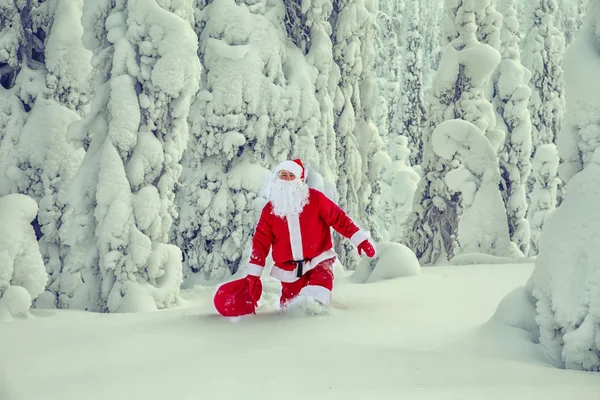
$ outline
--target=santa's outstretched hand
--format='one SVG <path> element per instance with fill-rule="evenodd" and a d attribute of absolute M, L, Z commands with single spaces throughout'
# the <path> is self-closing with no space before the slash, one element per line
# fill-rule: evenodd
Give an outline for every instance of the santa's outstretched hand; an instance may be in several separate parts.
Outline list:
<path fill-rule="evenodd" d="M 373 258 L 375 255 L 375 248 L 368 239 L 361 242 L 358 246 L 358 251 L 359 255 L 366 254 L 369 258 Z"/>

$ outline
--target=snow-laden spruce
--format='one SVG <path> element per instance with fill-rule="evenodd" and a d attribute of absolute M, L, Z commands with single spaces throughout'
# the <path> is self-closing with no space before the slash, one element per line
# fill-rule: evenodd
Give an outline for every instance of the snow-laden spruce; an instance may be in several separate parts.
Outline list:
<path fill-rule="evenodd" d="M 404 241 L 406 222 L 413 208 L 414 195 L 416 191 L 420 177 L 413 167 L 411 167 L 409 159 L 410 153 L 408 146 L 408 139 L 404 136 L 399 135 L 392 138 L 388 146 L 390 158 L 389 162 L 382 171 L 380 182 L 382 189 L 379 217 L 379 226 L 381 230 L 382 240 L 400 243 Z"/>
<path fill-rule="evenodd" d="M 88 93 L 88 80 L 91 69 L 91 53 L 84 46 L 81 40 L 83 33 L 83 27 L 81 23 L 83 0 L 57 0 L 53 2 L 45 2 L 40 6 L 47 8 L 53 22 L 47 36 L 44 47 L 45 65 L 47 70 L 46 79 L 46 94 L 65 107 L 82 115 L 87 112 L 90 100 Z"/>
<path fill-rule="evenodd" d="M 461 119 L 473 123 L 488 139 L 493 149 L 497 150 L 502 140 L 496 128 L 495 114 L 492 104 L 486 99 L 484 90 L 493 72 L 500 61 L 500 53 L 490 46 L 477 41 L 476 14 L 485 11 L 486 4 L 479 4 L 475 2 L 464 2 L 457 8 L 453 7 L 453 0 L 446 3 L 447 15 L 446 38 L 457 36 L 445 47 L 427 104 L 428 126 L 424 130 L 423 141 L 424 151 L 422 168 L 424 177 L 421 181 L 415 199 L 414 211 L 411 216 L 408 240 L 421 262 L 427 264 L 452 258 L 457 247 L 456 232 L 462 212 L 460 197 L 454 191 L 449 189 L 445 180 L 446 174 L 458 165 L 456 161 L 443 159 L 434 153 L 431 141 L 431 134 L 437 125 L 448 119 Z"/>
<path fill-rule="evenodd" d="M 340 83 L 335 98 L 335 128 L 337 135 L 336 159 L 338 164 L 338 176 L 337 187 L 340 199 L 340 205 L 362 228 L 370 232 L 376 241 L 378 238 L 376 218 L 378 210 L 377 204 L 380 191 L 378 180 L 378 173 L 385 160 L 383 153 L 383 143 L 375 125 L 372 121 L 377 103 L 377 84 L 371 69 L 376 22 L 377 4 L 374 0 L 352 0 L 347 2 L 336 1 L 333 15 L 333 44 L 334 58 L 340 70 Z M 336 247 L 341 263 L 351 269 L 355 268 L 357 255 L 349 241 L 339 237 Z"/>
<path fill-rule="evenodd" d="M 452 192 L 461 193 L 461 205 L 463 209 L 456 232 L 458 244 L 454 251 L 456 261 L 463 255 L 482 254 L 501 257 L 515 257 L 519 252 L 515 245 L 511 242 L 508 234 L 506 214 L 499 189 L 500 174 L 496 152 L 478 127 L 467 121 L 457 119 L 445 121 L 438 125 L 433 132 L 431 140 L 433 148 L 437 155 L 447 160 L 457 160 L 461 166 L 447 173 L 444 180 Z"/>
<path fill-rule="evenodd" d="M 535 0 L 532 4 L 532 16 L 533 24 L 524 40 L 524 44 L 521 52 L 524 66 L 531 72 L 530 86 L 532 94 L 529 104 L 532 126 L 532 158 L 540 145 L 555 143 L 556 137 L 561 128 L 565 104 L 562 62 L 565 44 L 563 34 L 557 29 L 555 19 L 557 4 L 555 0 Z M 533 183 L 530 179 L 529 188 L 531 190 Z"/>
<path fill-rule="evenodd" d="M 503 23 L 503 15 L 496 10 L 493 0 L 485 0 L 486 4 L 485 8 L 480 8 L 476 16 L 478 27 L 477 34 L 478 32 L 478 40 L 482 43 L 488 44 L 496 50 L 500 50 L 501 40 L 501 31 Z"/>
<path fill-rule="evenodd" d="M 525 288 L 531 306 L 535 306 L 536 313 L 532 338 L 537 339 L 557 366 L 579 370 L 600 371 L 600 267 L 599 262 L 600 212 L 598 206 L 600 199 L 600 102 L 596 99 L 600 86 L 595 78 L 600 67 L 600 36 L 597 32 L 600 25 L 600 0 L 594 0 L 590 5 L 588 18 L 585 25 L 570 46 L 564 63 L 567 98 L 566 122 L 558 141 L 559 152 L 566 157 L 565 168 L 561 171 L 568 187 L 564 202 L 546 219 L 541 235 L 534 271 Z M 559 163 L 555 148 L 551 144 L 541 148 L 548 153 L 548 162 L 542 167 L 546 170 L 555 169 Z M 555 184 L 543 193 L 548 205 L 554 197 L 551 192 L 557 189 Z M 513 312 L 519 313 L 523 306 L 515 304 Z M 555 171 L 550 171 L 547 175 L 552 176 Z M 575 124 L 581 119 L 582 125 Z M 539 151 L 536 157 L 544 153 Z"/>
<path fill-rule="evenodd" d="M 527 83 L 530 77 L 529 71 L 525 69 L 521 63 L 518 44 L 520 32 L 519 23 L 516 15 L 515 0 L 506 0 L 503 11 L 504 15 L 501 33 L 501 51 L 502 59 L 493 77 L 493 93 L 492 102 L 496 111 L 498 128 L 504 132 L 505 140 L 499 155 L 501 174 L 501 188 L 508 219 L 508 224 L 511 241 L 517 245 L 523 255 L 527 255 L 529 250 L 530 231 L 529 224 L 525 217 L 528 208 L 526 184 L 531 171 L 531 123 L 528 105 L 531 91 Z"/>
<path fill-rule="evenodd" d="M 582 21 L 580 13 L 584 11 L 585 5 L 589 0 L 573 0 L 567 1 L 561 0 L 563 1 L 557 1 L 556 24 L 557 28 L 563 33 L 565 40 L 565 45 L 568 46 L 572 41 L 581 27 L 581 23 Z"/>
<path fill-rule="evenodd" d="M 43 292 L 48 278 L 31 223 L 34 219 L 38 210 L 37 204 L 31 197 L 20 194 L 10 194 L 0 198 L 0 251 L 0 321 L 16 318 L 22 318 L 27 316 L 32 300 Z"/>
<path fill-rule="evenodd" d="M 87 75 L 91 68 L 89 51 L 84 49 L 80 38 L 83 30 L 80 22 L 82 1 L 59 0 L 54 2 L 34 3 L 20 10 L 22 28 L 18 50 L 21 57 L 7 60 L 13 71 L 5 71 L 7 76 L 15 75 L 11 90 L 20 100 L 25 108 L 14 113 L 23 117 L 23 126 L 14 126 L 5 134 L 12 139 L 0 146 L 6 148 L 0 152 L 6 155 L 0 162 L 0 194 L 23 193 L 33 198 L 39 205 L 39 214 L 35 223 L 41 230 L 40 246 L 50 278 L 48 292 L 43 301 L 35 306 L 56 306 L 57 280 L 61 271 L 64 251 L 58 232 L 62 223 L 66 186 L 78 167 L 83 157 L 83 150 L 76 151 L 67 140 L 67 129 L 70 123 L 79 119 L 88 104 L 88 98 L 85 93 Z"/>
<path fill-rule="evenodd" d="M 563 199 L 558 186 L 561 182 L 557 177 L 559 158 L 554 144 L 562 125 L 565 97 L 562 65 L 564 46 L 564 38 L 555 26 L 554 15 L 556 8 L 555 0 L 540 0 L 533 9 L 536 18 L 532 28 L 525 40 L 526 46 L 523 52 L 524 65 L 532 72 L 530 84 L 532 91 L 530 106 L 532 125 L 532 152 L 533 156 L 532 173 L 528 181 L 530 206 L 527 215 L 531 231 L 529 255 L 536 255 L 539 247 L 538 241 L 546 218 L 554 209 L 558 200 Z"/>
<path fill-rule="evenodd" d="M 307 63 L 318 71 L 314 83 L 315 95 L 319 105 L 319 124 L 315 129 L 315 145 L 318 150 L 319 163 L 312 166 L 312 172 L 316 169 L 326 182 L 334 186 L 337 179 L 336 140 L 336 133 L 334 129 L 334 107 L 333 100 L 338 86 L 340 71 L 333 58 L 333 45 L 331 39 L 332 27 L 329 21 L 333 7 L 332 0 L 312 0 L 306 14 L 306 25 L 309 29 L 310 44 L 306 56 Z M 313 69 L 307 66 L 307 70 Z"/>
<path fill-rule="evenodd" d="M 385 12 L 380 8 L 377 14 L 378 34 L 374 45 L 375 55 L 374 72 L 377 78 L 379 92 L 378 101 L 375 117 L 375 122 L 379 132 L 386 143 L 390 134 L 393 136 L 401 133 L 401 128 L 398 124 L 398 119 L 400 91 L 399 78 L 400 80 L 401 56 L 401 52 L 399 39 L 396 34 L 395 25 L 395 19 L 396 17 Z"/>
<path fill-rule="evenodd" d="M 423 50 L 422 28 L 420 17 L 420 0 L 406 0 L 405 12 L 408 17 L 402 39 L 402 64 L 401 95 L 398 113 L 398 122 L 393 126 L 397 126 L 394 135 L 403 134 L 409 139 L 410 161 L 411 165 L 420 165 L 422 160 L 423 148 L 422 132 L 425 121 L 425 112 L 423 88 L 422 54 Z"/>
<path fill-rule="evenodd" d="M 551 213 L 555 210 L 558 185 L 560 181 L 557 177 L 559 162 L 559 158 L 555 144 L 546 144 L 538 147 L 532 163 L 532 172 L 533 188 L 530 194 L 530 203 L 526 216 L 531 229 L 529 255 L 534 256 L 538 254 L 539 244 L 539 239 L 545 221 Z"/>
<path fill-rule="evenodd" d="M 541 144 L 553 143 L 560 128 L 563 116 L 563 111 L 565 104 L 562 62 L 565 44 L 563 35 L 556 26 L 555 17 L 557 6 L 556 0 L 537 0 L 532 3 L 533 25 L 524 40 L 524 46 L 522 50 L 523 64 L 532 74 L 530 83 L 533 94 L 530 103 L 530 109 L 533 126 L 533 151 Z"/>
<path fill-rule="evenodd" d="M 600 27 L 600 14 L 595 3 L 591 3 L 590 8 L 590 16 L 585 26 L 566 52 L 563 65 L 566 85 L 566 93 L 567 101 L 563 126 L 557 137 L 558 151 L 562 162 L 559 167 L 560 178 L 565 182 L 585 167 L 590 161 L 594 152 L 600 145 L 600 99 L 598 95 L 600 91 L 600 81 L 588 78 L 594 77 L 600 67 L 600 60 L 599 53 L 596 48 L 600 42 L 600 34 L 596 33 Z"/>
<path fill-rule="evenodd" d="M 187 117 L 192 96 L 198 91 L 201 69 L 197 56 L 197 38 L 189 23 L 161 7 L 154 1 L 130 0 L 126 5 L 85 1 L 83 10 L 84 44 L 92 51 L 95 70 L 94 101 L 89 112 L 81 123 L 72 124 L 71 136 L 83 142 L 89 133 L 91 140 L 82 164 L 70 188 L 68 207 L 68 219 L 61 232 L 70 249 L 65 259 L 59 302 L 61 307 L 85 309 L 93 311 L 126 312 L 151 310 L 169 307 L 176 303 L 182 278 L 180 249 L 167 243 L 172 220 L 176 215 L 173 201 L 174 187 L 180 173 L 179 161 L 188 139 Z"/>
<path fill-rule="evenodd" d="M 446 42 L 442 40 L 444 28 L 445 14 L 444 2 L 437 0 L 424 0 L 419 2 L 421 11 L 419 18 L 421 21 L 421 27 L 426 29 L 427 34 L 422 34 L 423 42 L 423 84 L 426 92 L 428 88 L 431 88 L 436 69 L 437 70 L 444 46 Z M 414 17 L 407 14 L 403 14 L 402 27 L 407 25 L 407 19 Z"/>
<path fill-rule="evenodd" d="M 570 179 L 568 186 L 568 193 L 560 207 L 546 220 L 541 236 L 539 254 L 536 260 L 536 266 L 529 283 L 536 301 L 537 315 L 536 320 L 539 326 L 539 340 L 554 362 L 559 366 L 571 369 L 594 371 L 600 371 L 600 268 L 598 261 L 600 257 L 600 248 L 598 240 L 600 236 L 600 210 L 598 206 L 600 199 L 600 149 L 597 149 L 583 170 Z"/>

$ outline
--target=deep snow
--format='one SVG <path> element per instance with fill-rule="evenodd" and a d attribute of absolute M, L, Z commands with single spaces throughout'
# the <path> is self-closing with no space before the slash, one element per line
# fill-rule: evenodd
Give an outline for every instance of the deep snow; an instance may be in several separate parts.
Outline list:
<path fill-rule="evenodd" d="M 533 264 L 438 267 L 425 267 L 419 275 L 367 284 L 355 284 L 346 276 L 337 275 L 334 290 L 334 306 L 327 315 L 306 317 L 279 315 L 271 309 L 277 300 L 278 285 L 273 281 L 265 282 L 265 293 L 257 316 L 231 320 L 216 316 L 210 300 L 215 288 L 200 288 L 183 291 L 185 301 L 178 309 L 134 314 L 95 314 L 78 311 L 33 310 L 34 318 L 0 324 L 0 400 L 141 399 L 320 399 L 562 399 L 599 399 L 600 380 L 597 374 L 557 369 L 548 363 L 539 347 L 531 343 L 525 331 L 503 325 L 495 317 L 490 320 L 504 296 L 526 282 L 532 271 Z"/>

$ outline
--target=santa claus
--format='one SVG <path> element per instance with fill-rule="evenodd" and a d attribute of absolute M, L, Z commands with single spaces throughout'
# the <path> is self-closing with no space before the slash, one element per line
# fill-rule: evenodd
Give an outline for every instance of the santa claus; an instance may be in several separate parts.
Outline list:
<path fill-rule="evenodd" d="M 222 286 L 215 296 L 215 306 L 222 315 L 233 316 L 253 313 L 262 293 L 262 285 L 261 280 L 267 257 L 271 249 L 274 264 L 269 275 L 281 281 L 282 287 L 280 305 L 284 309 L 293 303 L 304 302 L 315 302 L 326 308 L 331 302 L 331 293 L 333 286 L 333 265 L 337 257 L 332 244 L 331 228 L 350 240 L 358 249 L 360 255 L 375 256 L 375 249 L 367 233 L 359 228 L 346 214 L 341 208 L 319 191 L 308 186 L 305 181 L 305 169 L 300 159 L 283 161 L 275 170 L 275 179 L 272 185 L 268 202 L 263 209 L 252 239 L 252 247 L 246 277 Z"/>

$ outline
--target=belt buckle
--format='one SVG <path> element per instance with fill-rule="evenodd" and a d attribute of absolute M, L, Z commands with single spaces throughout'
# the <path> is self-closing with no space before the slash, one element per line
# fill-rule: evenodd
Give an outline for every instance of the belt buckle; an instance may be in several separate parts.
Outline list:
<path fill-rule="evenodd" d="M 297 261 L 295 260 L 294 261 L 296 264 L 297 275 L 296 273 L 297 278 L 301 278 L 303 274 L 303 268 L 304 260 Z"/>

